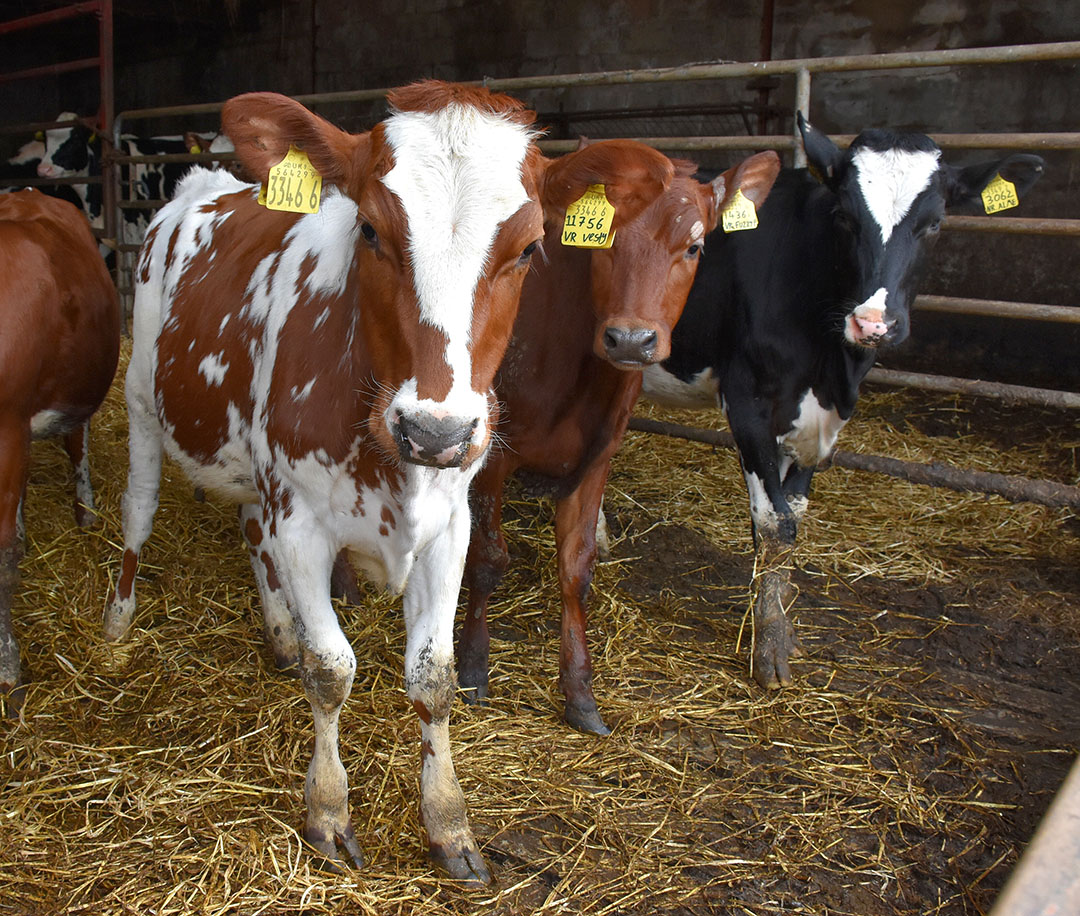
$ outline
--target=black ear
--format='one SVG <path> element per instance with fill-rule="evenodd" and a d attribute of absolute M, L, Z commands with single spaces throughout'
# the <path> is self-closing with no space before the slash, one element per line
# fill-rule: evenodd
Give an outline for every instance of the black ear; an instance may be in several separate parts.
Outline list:
<path fill-rule="evenodd" d="M 797 123 L 803 140 L 803 144 L 809 164 L 821 174 L 827 184 L 832 186 L 837 178 L 837 172 L 844 155 L 842 151 L 832 142 L 826 134 L 816 129 L 808 122 L 800 110 L 797 114 Z"/>
<path fill-rule="evenodd" d="M 1015 185 L 1017 197 L 1022 197 L 1043 174 L 1045 166 L 1042 157 L 1030 154 L 1014 154 L 1002 159 L 985 162 L 961 168 L 946 166 L 946 207 L 962 207 L 968 205 L 981 205 L 980 196 L 985 187 L 998 175 Z"/>

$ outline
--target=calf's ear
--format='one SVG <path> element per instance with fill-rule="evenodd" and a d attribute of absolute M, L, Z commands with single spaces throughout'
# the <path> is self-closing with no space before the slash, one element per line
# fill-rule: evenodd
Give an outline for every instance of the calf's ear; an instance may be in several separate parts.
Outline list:
<path fill-rule="evenodd" d="M 772 188 L 781 168 L 781 162 L 776 152 L 769 150 L 752 155 L 719 175 L 711 183 L 716 207 L 717 221 L 738 190 L 758 208 L 763 204 Z"/>
<path fill-rule="evenodd" d="M 980 204 L 980 195 L 989 183 L 998 175 L 1015 186 L 1017 197 L 1023 197 L 1042 175 L 1045 168 L 1044 159 L 1032 154 L 1014 154 L 1002 159 L 985 162 L 961 168 L 944 165 L 945 175 L 946 207 L 976 206 Z"/>
<path fill-rule="evenodd" d="M 608 201 L 615 207 L 615 225 L 632 220 L 668 187 L 674 175 L 674 165 L 668 157 L 646 145 L 630 140 L 607 140 L 591 142 L 575 151 L 553 160 L 546 160 L 541 196 L 545 219 L 562 219 L 567 207 L 582 196 L 590 185 L 603 184 Z"/>
<path fill-rule="evenodd" d="M 834 187 L 838 174 L 838 170 L 844 154 L 825 133 L 814 128 L 804 117 L 801 111 L 797 113 L 797 121 L 809 165 L 819 172 L 827 186 Z"/>
<path fill-rule="evenodd" d="M 270 168 L 278 164 L 292 145 L 304 151 L 325 182 L 347 186 L 359 156 L 369 143 L 371 134 L 353 135 L 341 130 L 286 96 L 269 92 L 257 92 L 236 96 L 225 103 L 222 112 L 222 129 L 233 141 L 239 161 L 257 180 L 266 182 Z"/>

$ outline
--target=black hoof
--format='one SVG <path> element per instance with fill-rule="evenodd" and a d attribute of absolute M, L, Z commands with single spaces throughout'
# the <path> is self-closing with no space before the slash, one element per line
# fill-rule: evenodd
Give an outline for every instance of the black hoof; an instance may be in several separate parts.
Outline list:
<path fill-rule="evenodd" d="M 431 844 L 429 852 L 432 863 L 455 881 L 467 887 L 481 887 L 491 885 L 493 878 L 492 874 L 482 855 L 475 846 L 468 846 L 462 849 L 451 851 L 438 844 Z"/>
<path fill-rule="evenodd" d="M 573 705 L 567 703 L 564 712 L 565 721 L 574 728 L 580 731 L 601 736 L 608 736 L 612 732 L 606 725 L 601 717 L 595 704 L 588 706 Z"/>

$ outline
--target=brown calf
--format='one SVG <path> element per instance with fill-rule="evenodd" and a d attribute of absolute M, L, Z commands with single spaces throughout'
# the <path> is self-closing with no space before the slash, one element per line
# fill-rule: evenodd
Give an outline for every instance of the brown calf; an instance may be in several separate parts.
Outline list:
<path fill-rule="evenodd" d="M 719 214 L 738 189 L 758 205 L 764 200 L 780 167 L 775 153 L 760 153 L 722 174 L 710 187 L 694 181 L 690 163 L 677 164 L 637 143 L 631 161 L 664 160 L 669 176 L 662 189 L 634 188 L 633 169 L 606 191 L 616 210 L 616 235 L 611 249 L 591 251 L 560 245 L 561 217 L 547 222 L 545 262 L 536 264 L 525 285 L 514 334 L 495 384 L 505 410 L 497 433 L 500 443 L 476 478 L 472 495 L 473 530 L 465 576 L 469 588 L 467 612 L 458 647 L 459 681 L 475 701 L 488 694 L 489 638 L 486 619 L 487 601 L 509 562 L 500 526 L 504 480 L 516 471 L 554 497 L 557 552 L 562 604 L 560 686 L 566 698 L 565 717 L 576 728 L 600 734 L 608 733 L 593 696 L 591 663 L 586 640 L 584 607 L 596 556 L 596 526 L 610 461 L 620 444 L 643 380 L 640 370 L 668 356 L 671 331 L 683 310 L 706 234 L 714 228 Z M 635 200 L 634 208 L 620 206 L 620 199 Z"/>
<path fill-rule="evenodd" d="M 0 196 L 0 557 L 0 691 L 8 691 L 20 682 L 19 650 L 11 628 L 11 600 L 16 587 L 24 537 L 22 513 L 32 438 L 62 436 L 75 473 L 77 524 L 85 527 L 95 519 L 87 456 L 89 420 L 106 395 L 116 369 L 119 345 L 119 315 L 116 293 L 83 213 L 71 204 L 28 190 Z"/>

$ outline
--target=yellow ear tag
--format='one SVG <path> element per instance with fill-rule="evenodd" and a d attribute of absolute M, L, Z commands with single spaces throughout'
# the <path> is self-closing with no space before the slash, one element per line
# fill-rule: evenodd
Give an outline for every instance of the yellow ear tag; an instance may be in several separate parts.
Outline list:
<path fill-rule="evenodd" d="M 571 247 L 606 249 L 611 247 L 615 234 L 611 227 L 615 213 L 615 207 L 608 201 L 602 184 L 593 184 L 588 187 L 584 195 L 567 207 L 561 239 L 562 244 Z"/>
<path fill-rule="evenodd" d="M 1019 201 L 1014 184 L 1003 179 L 999 174 L 984 188 L 981 194 L 985 212 L 991 214 L 1015 207 L 1019 205 Z"/>
<path fill-rule="evenodd" d="M 758 221 L 755 207 L 752 201 L 744 196 L 740 187 L 722 213 L 722 227 L 725 233 L 755 229 L 758 225 Z"/>
<path fill-rule="evenodd" d="M 292 146 L 280 162 L 269 170 L 268 179 L 260 191 L 258 203 L 272 210 L 301 213 L 315 213 L 319 211 L 322 183 L 322 178 L 312 165 L 306 153 Z"/>
<path fill-rule="evenodd" d="M 189 153 L 194 155 L 201 154 L 202 150 L 198 144 L 194 144 L 189 148 Z"/>

